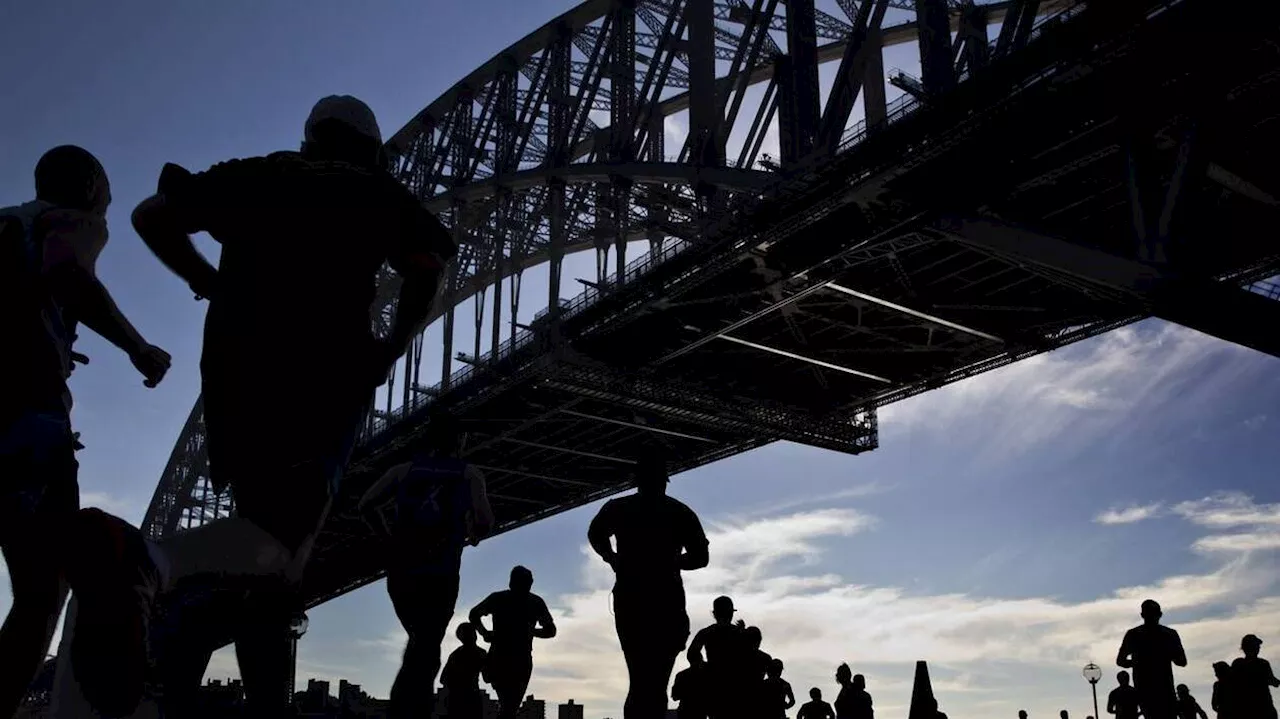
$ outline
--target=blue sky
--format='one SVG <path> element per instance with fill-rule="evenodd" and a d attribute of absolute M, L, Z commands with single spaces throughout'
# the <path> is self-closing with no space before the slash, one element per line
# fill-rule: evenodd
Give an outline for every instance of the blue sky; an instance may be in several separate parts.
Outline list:
<path fill-rule="evenodd" d="M 786 661 L 793 686 L 833 688 L 832 673 L 840 660 L 865 673 L 882 712 L 905 713 L 914 659 L 929 659 L 943 709 L 956 719 L 998 716 L 1092 713 L 1079 667 L 1092 659 L 1110 673 L 1117 642 L 1148 594 L 1164 601 L 1169 622 L 1182 630 L 1193 665 L 1179 675 L 1207 702 L 1212 660 L 1230 657 L 1245 631 L 1280 638 L 1280 603 L 1274 599 L 1280 546 L 1280 492 L 1274 484 L 1280 377 L 1276 360 L 1159 322 L 1148 322 L 885 409 L 880 450 L 855 458 L 792 445 L 776 445 L 677 477 L 671 491 L 700 512 L 712 536 L 712 567 L 688 578 L 693 622 L 708 620 L 711 597 L 731 592 L 748 621 L 761 625 L 767 649 Z M 159 390 L 147 391 L 124 357 L 87 332 L 79 348 L 94 360 L 74 375 L 84 498 L 139 521 L 195 395 L 203 306 L 144 249 L 128 225 L 128 212 L 151 191 L 164 161 L 199 169 L 222 159 L 296 147 L 309 105 L 324 94 L 355 93 L 375 108 L 387 136 L 456 79 L 570 4 L 550 0 L 350 3 L 326 0 L 298 3 L 98 3 L 79 0 L 54 4 L 12 3 L 0 7 L 0 25 L 24 29 L 17 41 L 0 44 L 0 87 L 19 102 L 0 115 L 0 202 L 18 203 L 32 196 L 30 170 L 44 149 L 75 142 L 100 155 L 113 180 L 112 239 L 98 272 L 145 335 L 174 354 L 174 369 Z M 510 565 L 527 563 L 562 625 L 561 637 L 538 645 L 532 692 L 550 700 L 579 699 L 591 717 L 617 716 L 626 679 L 609 619 L 607 570 L 584 551 L 590 506 L 501 537 L 467 553 L 460 609 L 503 585 Z M 300 651 L 299 678 L 348 678 L 385 697 L 404 639 L 379 583 L 316 610 Z M 566 267 L 565 279 L 594 276 L 594 259 L 578 256 Z M 543 272 L 525 275 L 535 291 L 521 315 L 541 308 Z M 231 656 L 218 655 L 211 676 L 234 674 Z M 911 70 L 909 51 L 885 61 Z"/>

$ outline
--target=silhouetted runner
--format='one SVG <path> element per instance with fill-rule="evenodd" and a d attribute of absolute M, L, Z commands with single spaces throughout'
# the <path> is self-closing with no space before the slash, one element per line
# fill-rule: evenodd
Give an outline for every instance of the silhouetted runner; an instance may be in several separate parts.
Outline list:
<path fill-rule="evenodd" d="M 1277 715 L 1270 689 L 1280 686 L 1280 679 L 1276 678 L 1269 662 L 1259 656 L 1262 642 L 1256 635 L 1250 634 L 1242 638 L 1241 649 L 1245 656 L 1235 659 L 1231 666 L 1234 703 L 1233 708 L 1237 710 L 1239 716 L 1248 719 L 1275 719 Z"/>
<path fill-rule="evenodd" d="M 1237 714 L 1235 707 L 1237 701 L 1231 666 L 1227 662 L 1219 661 L 1212 664 L 1216 680 L 1213 685 L 1211 697 L 1211 707 L 1215 712 L 1218 719 L 1234 719 Z"/>
<path fill-rule="evenodd" d="M 745 648 L 741 660 L 742 677 L 741 694 L 751 712 L 758 715 L 769 705 L 766 693 L 766 681 L 769 669 L 773 661 L 773 657 L 761 649 L 763 639 L 761 630 L 754 625 L 744 629 Z"/>
<path fill-rule="evenodd" d="M 449 233 L 381 164 L 381 134 L 372 111 L 356 98 L 333 96 L 318 102 L 307 119 L 301 151 L 223 162 L 195 175 L 171 163 L 162 170 L 157 193 L 134 209 L 133 225 L 147 246 L 200 297 L 209 298 L 201 363 L 203 420 L 211 481 L 218 492 L 230 486 L 238 515 L 176 536 L 164 544 L 166 582 L 198 594 L 242 587 L 253 601 L 232 605 L 199 622 L 185 622 L 165 644 L 181 652 L 207 652 L 219 632 L 233 633 L 249 711 L 273 717 L 285 710 L 290 661 L 289 620 L 301 604 L 296 590 L 372 395 L 427 318 L 446 263 L 457 252 Z M 123 666 L 121 648 L 141 645 L 151 606 L 112 599 L 131 590 L 129 576 L 154 570 L 144 557 L 95 562 L 99 575 L 74 588 L 82 601 L 77 640 L 101 635 L 99 659 L 77 674 L 94 674 L 119 696 L 137 689 L 132 683 L 115 681 L 111 666 Z M 373 339 L 370 318 L 378 275 L 386 263 L 404 278 L 392 327 L 384 340 Z M 197 251 L 188 234 L 206 231 L 223 247 L 217 270 Z M 111 546 L 94 532 L 83 532 L 85 546 Z M 112 626 L 91 632 L 97 616 L 119 618 Z M 110 615 L 94 606 L 121 605 Z M 280 411 L 263 411 L 264 396 Z M 315 349 L 299 362 L 299 347 Z"/>
<path fill-rule="evenodd" d="M 704 650 L 707 670 L 710 715 L 718 719 L 731 719 L 739 713 L 743 699 L 739 687 L 742 670 L 742 658 L 746 652 L 745 626 L 733 624 L 733 618 L 735 611 L 732 599 L 725 595 L 714 599 L 712 612 L 715 623 L 698 631 L 689 645 L 687 656 L 691 664 L 702 660 Z"/>
<path fill-rule="evenodd" d="M 1129 630 L 1123 640 L 1115 662 L 1120 666 L 1132 670 L 1141 710 L 1146 719 L 1174 719 L 1176 714 L 1173 666 L 1186 667 L 1187 659 L 1179 635 L 1175 630 L 1160 624 L 1162 613 L 1159 603 L 1149 599 L 1142 603 L 1141 614 L 1145 624 Z"/>
<path fill-rule="evenodd" d="M 446 716 L 450 719 L 480 719 L 483 715 L 483 700 L 479 684 L 480 675 L 487 661 L 487 652 L 477 645 L 477 634 L 474 626 L 464 622 L 456 629 L 456 636 L 462 644 L 451 653 L 441 673 L 441 683 L 444 689 Z M 430 716 L 429 711 L 418 716 Z"/>
<path fill-rule="evenodd" d="M 1208 719 L 1207 714 L 1191 694 L 1186 684 L 1179 684 L 1176 689 L 1177 701 L 1177 715 L 1179 719 Z"/>
<path fill-rule="evenodd" d="M 1107 702 L 1106 711 L 1115 715 L 1117 719 L 1137 719 L 1140 713 L 1139 704 L 1139 697 L 1136 689 L 1131 686 L 1129 672 L 1122 671 L 1117 674 L 1118 687 L 1110 692 Z"/>
<path fill-rule="evenodd" d="M 469 622 L 490 645 L 486 674 L 489 683 L 497 694 L 500 705 L 499 719 L 514 719 L 527 690 L 532 670 L 532 641 L 535 637 L 550 639 L 556 636 L 556 627 L 544 600 L 531 592 L 534 575 L 524 566 L 517 566 L 511 570 L 509 589 L 491 594 L 470 611 Z M 493 630 L 489 631 L 483 624 L 483 617 L 493 616 Z"/>
<path fill-rule="evenodd" d="M 854 676 L 848 664 L 841 664 L 836 673 L 836 679 L 841 688 L 833 706 L 838 719 L 873 719 L 874 715 L 872 696 L 866 691 L 865 677 L 860 674 Z"/>
<path fill-rule="evenodd" d="M 624 707 L 624 719 L 646 719 L 666 712 L 666 691 L 677 656 L 687 643 L 690 631 L 681 572 L 700 569 L 708 565 L 708 540 L 696 515 L 687 505 L 665 494 L 669 479 L 665 466 L 655 459 L 642 459 L 635 467 L 636 494 L 607 501 L 589 526 L 588 538 L 593 550 L 614 569 L 613 607 L 616 629 L 629 673 L 629 691 Z"/>
<path fill-rule="evenodd" d="M 427 426 L 421 454 L 411 461 L 392 468 L 368 490 L 358 505 L 361 509 L 380 500 L 384 495 L 394 494 L 391 524 L 392 549 L 386 584 L 393 608 L 409 636 L 402 664 L 390 691 L 390 715 L 393 719 L 429 714 L 434 706 L 434 684 L 440 665 L 441 644 L 454 614 L 458 594 L 463 550 L 467 544 L 475 545 L 492 530 L 494 518 L 488 501 L 484 475 L 475 467 L 457 458 L 465 435 L 460 432 L 456 421 L 444 410 L 433 412 Z"/>
<path fill-rule="evenodd" d="M 830 704 L 822 700 L 822 693 L 819 688 L 815 687 L 810 690 L 811 700 L 802 705 L 797 714 L 796 719 L 835 719 L 835 714 Z"/>
<path fill-rule="evenodd" d="M 697 662 L 676 674 L 671 689 L 671 698 L 679 703 L 677 714 L 679 719 L 706 719 L 709 715 L 708 708 L 709 700 L 707 683 L 706 668 L 699 657 Z"/>
<path fill-rule="evenodd" d="M 786 712 L 795 705 L 795 698 L 790 684 L 782 678 L 784 667 L 782 660 L 774 658 L 770 663 L 768 674 L 765 684 L 765 703 L 763 715 L 770 719 L 785 719 Z"/>
<path fill-rule="evenodd" d="M 61 572 L 85 569 L 80 562 L 64 566 L 60 553 L 70 531 L 83 521 L 97 521 L 96 509 L 75 515 L 79 508 L 77 438 L 70 425 L 72 398 L 67 382 L 75 362 L 89 361 L 72 350 L 79 322 L 125 352 L 150 388 L 159 384 L 170 366 L 170 355 L 146 342 L 125 317 L 95 273 L 96 260 L 108 241 L 106 212 L 111 200 L 109 181 L 102 165 L 92 154 L 77 146 L 59 146 L 43 154 L 34 170 L 36 200 L 0 210 L 0 341 L 3 345 L 3 384 L 0 388 L 0 542 L 14 598 L 0 634 L 0 718 L 13 716 L 45 659 L 66 594 Z M 118 648 L 126 658 L 131 647 Z"/>

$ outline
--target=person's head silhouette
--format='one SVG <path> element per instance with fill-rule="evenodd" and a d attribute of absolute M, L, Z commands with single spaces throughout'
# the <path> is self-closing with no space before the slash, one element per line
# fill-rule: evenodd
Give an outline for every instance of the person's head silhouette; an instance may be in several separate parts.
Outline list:
<path fill-rule="evenodd" d="M 783 674 L 784 666 L 782 660 L 775 658 L 769 663 L 767 674 L 770 678 L 777 679 Z"/>
<path fill-rule="evenodd" d="M 810 689 L 809 695 L 813 701 L 821 701 L 822 697 L 822 693 L 820 689 L 816 687 Z"/>
<path fill-rule="evenodd" d="M 105 170 L 99 160 L 85 149 L 72 145 L 62 145 L 49 150 L 38 160 L 34 173 L 37 199 L 47 202 L 58 207 L 104 216 L 111 201 L 110 186 Z"/>
<path fill-rule="evenodd" d="M 715 599 L 713 603 L 713 616 L 718 623 L 728 623 L 732 620 L 735 610 L 733 602 L 731 598 L 727 596 L 720 596 Z"/>
<path fill-rule="evenodd" d="M 664 495 L 669 479 L 665 462 L 662 458 L 657 456 L 648 455 L 638 460 L 634 468 L 635 480 L 638 494 L 647 496 Z"/>
<path fill-rule="evenodd" d="M 463 622 L 458 627 L 456 631 L 456 635 L 459 641 L 464 645 L 470 646 L 477 644 L 477 633 L 474 627 L 468 622 Z"/>
<path fill-rule="evenodd" d="M 510 575 L 509 588 L 513 591 L 522 593 L 526 593 L 530 592 L 533 585 L 533 576 L 531 570 L 519 565 L 512 569 Z"/>
<path fill-rule="evenodd" d="M 1162 617 L 1162 611 L 1159 603 L 1151 599 L 1146 599 L 1141 606 L 1141 615 L 1146 625 L 1157 625 Z"/>
<path fill-rule="evenodd" d="M 857 690 L 865 690 L 866 684 L 866 680 L 863 674 L 855 674 L 852 681 L 853 687 Z"/>
<path fill-rule="evenodd" d="M 843 663 L 836 668 L 835 679 L 839 685 L 844 686 L 850 684 L 852 681 L 852 671 L 847 663 Z"/>
<path fill-rule="evenodd" d="M 422 439 L 422 445 L 425 450 L 435 456 L 442 457 L 451 457 L 460 453 L 463 436 L 457 419 L 445 409 L 433 410 L 429 415 L 425 433 Z"/>
<path fill-rule="evenodd" d="M 745 629 L 745 635 L 749 646 L 753 649 L 758 650 L 762 644 L 762 632 L 758 627 L 752 626 Z"/>
<path fill-rule="evenodd" d="M 1178 684 L 1176 688 L 1176 692 L 1178 697 L 1185 700 L 1190 697 L 1189 689 L 1186 684 Z"/>
<path fill-rule="evenodd" d="M 304 126 L 303 156 L 315 160 L 344 162 L 367 167 L 376 167 L 379 161 L 382 142 L 380 130 L 374 113 L 363 101 L 351 96 L 331 96 L 320 99 L 313 108 Z"/>
<path fill-rule="evenodd" d="M 1216 678 L 1220 680 L 1224 680 L 1229 678 L 1231 670 L 1230 665 L 1224 661 L 1218 661 L 1213 664 L 1214 673 Z"/>
<path fill-rule="evenodd" d="M 1027 719 L 1028 715 L 1026 711 L 1021 709 L 1018 713 L 1019 719 Z"/>
<path fill-rule="evenodd" d="M 1120 686 L 1125 687 L 1129 686 L 1130 682 L 1130 674 L 1126 671 L 1120 671 L 1117 675 L 1117 680 Z"/>
<path fill-rule="evenodd" d="M 1243 637 L 1241 641 L 1241 650 L 1247 657 L 1252 658 L 1257 657 L 1260 653 L 1262 642 L 1260 638 L 1253 634 L 1248 634 Z"/>
<path fill-rule="evenodd" d="M 1069 715 L 1067 710 L 1061 710 L 1060 713 L 1060 719 L 1068 719 Z"/>

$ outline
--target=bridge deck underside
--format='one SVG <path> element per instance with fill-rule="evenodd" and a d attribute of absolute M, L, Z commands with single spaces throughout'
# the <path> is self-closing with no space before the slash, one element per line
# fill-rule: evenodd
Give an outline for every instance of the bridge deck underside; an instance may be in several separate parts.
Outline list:
<path fill-rule="evenodd" d="M 1280 52 L 1262 36 L 1226 32 L 1229 22 L 1209 3 L 1189 3 L 1163 27 L 1094 54 L 1088 28 L 1063 28 L 1062 36 L 1031 47 L 816 171 L 744 221 L 658 267 L 643 282 L 608 290 L 604 299 L 563 324 L 564 342 L 547 337 L 497 361 L 442 397 L 470 425 L 473 461 L 487 468 L 502 527 L 511 528 L 625 489 L 630 461 L 660 451 L 681 471 L 782 438 L 855 453 L 876 446 L 873 408 L 1151 315 L 1142 293 L 976 247 L 946 232 L 945 218 L 978 213 L 1128 259 L 1138 255 L 1126 174 L 1134 126 L 1121 121 L 1142 107 L 1142 132 L 1154 137 L 1157 184 L 1166 183 L 1180 146 L 1172 129 L 1187 117 L 1187 93 L 1213 100 L 1195 104 L 1204 156 L 1261 187 L 1280 188 L 1276 159 L 1274 88 L 1280 76 Z M 1258 241 L 1259 228 L 1275 228 L 1280 213 L 1200 173 L 1190 183 L 1194 222 L 1178 224 L 1169 250 L 1206 275 L 1258 280 L 1277 271 L 1276 249 Z M 362 451 L 318 549 L 306 594 L 315 604 L 375 579 L 381 571 L 375 518 L 350 512 L 352 498 L 388 466 L 409 456 L 425 428 L 410 416 Z M 1047 71 L 1051 78 L 1007 97 L 1024 77 Z M 1194 55 L 1185 48 L 1190 27 L 1201 28 Z"/>

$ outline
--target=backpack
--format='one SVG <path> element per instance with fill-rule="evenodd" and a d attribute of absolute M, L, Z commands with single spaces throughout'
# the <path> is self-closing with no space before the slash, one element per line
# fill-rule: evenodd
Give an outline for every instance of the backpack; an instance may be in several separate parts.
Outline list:
<path fill-rule="evenodd" d="M 424 555 L 439 549 L 460 548 L 466 541 L 466 514 L 471 509 L 470 488 L 465 476 L 466 463 L 460 460 L 444 458 L 420 458 L 414 462 L 408 474 L 398 485 L 392 531 L 393 538 L 407 553 Z"/>
<path fill-rule="evenodd" d="M 70 373 L 74 331 L 51 295 L 45 281 L 43 269 L 44 241 L 34 231 L 37 220 L 45 212 L 55 207 L 51 204 L 37 200 L 17 206 L 0 209 L 0 334 L 9 346 L 19 348 L 17 359 L 19 384 L 5 394 L 25 393 L 34 398 L 41 392 L 65 392 L 65 381 Z"/>

